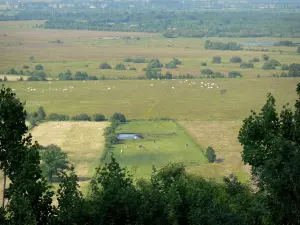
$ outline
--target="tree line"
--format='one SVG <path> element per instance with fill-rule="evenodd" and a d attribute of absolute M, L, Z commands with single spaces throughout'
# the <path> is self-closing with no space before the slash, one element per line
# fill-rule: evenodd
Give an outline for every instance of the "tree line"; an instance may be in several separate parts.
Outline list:
<path fill-rule="evenodd" d="M 272 95 L 268 94 L 266 103 L 259 113 L 252 111 L 250 116 L 244 120 L 238 136 L 240 142 L 243 148 L 242 153 L 242 160 L 251 166 L 251 173 L 255 187 L 240 182 L 234 174 L 223 177 L 223 182 L 218 183 L 213 180 L 206 180 L 199 176 L 187 173 L 183 165 L 179 164 L 170 164 L 161 168 L 155 168 L 150 180 L 140 180 L 134 181 L 127 169 L 120 166 L 112 154 L 110 161 L 96 168 L 95 174 L 90 183 L 87 197 L 83 197 L 79 189 L 78 178 L 72 165 L 58 170 L 59 186 L 56 192 L 51 190 L 48 182 L 43 175 L 43 171 L 54 172 L 41 168 L 41 146 L 32 142 L 32 138 L 25 123 L 26 115 L 23 104 L 10 89 L 2 86 L 0 93 L 0 166 L 5 175 L 11 182 L 5 190 L 5 198 L 7 202 L 1 208 L 0 219 L 7 224 L 36 224 L 40 225 L 55 224 L 89 224 L 93 225 L 104 224 L 228 224 L 267 224 L 300 224 L 300 184 L 299 180 L 300 162 L 300 83 L 296 89 L 298 97 L 293 110 L 286 105 L 279 114 L 276 110 L 275 99 Z M 124 119 L 122 115 L 116 114 L 115 124 Z M 207 151 L 211 160 L 215 159 L 214 153 L 211 149 Z M 60 161 L 65 162 L 67 157 L 60 155 Z M 52 204 L 55 195 L 58 203 Z M 109 133 L 113 133 L 115 128 L 111 127 Z"/>

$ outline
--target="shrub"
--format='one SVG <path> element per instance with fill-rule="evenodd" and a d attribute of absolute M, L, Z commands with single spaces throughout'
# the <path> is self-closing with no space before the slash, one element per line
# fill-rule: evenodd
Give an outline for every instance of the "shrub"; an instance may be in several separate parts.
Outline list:
<path fill-rule="evenodd" d="M 75 71 L 77 72 L 74 74 L 74 80 L 87 80 L 89 76 L 88 75 L 86 72 Z"/>
<path fill-rule="evenodd" d="M 29 66 L 25 65 L 23 65 L 23 69 L 29 69 Z"/>
<path fill-rule="evenodd" d="M 131 58 L 126 58 L 122 61 L 125 62 L 132 62 L 134 60 Z"/>
<path fill-rule="evenodd" d="M 117 64 L 115 67 L 115 70 L 126 70 L 125 66 L 124 65 L 120 63 L 121 64 Z"/>
<path fill-rule="evenodd" d="M 35 57 L 34 56 L 30 56 L 29 59 L 31 61 L 35 60 Z"/>
<path fill-rule="evenodd" d="M 243 77 L 243 76 L 240 72 L 234 71 L 232 71 L 228 73 L 228 77 L 231 78 Z"/>
<path fill-rule="evenodd" d="M 43 107 L 44 106 L 40 106 L 37 111 L 37 117 L 36 117 L 38 121 L 43 120 L 47 119 L 46 118 L 46 113 Z"/>
<path fill-rule="evenodd" d="M 282 64 L 281 66 L 281 70 L 289 70 L 289 66 L 285 64 Z"/>
<path fill-rule="evenodd" d="M 169 69 L 177 68 L 176 64 L 174 62 L 170 62 L 170 63 L 165 64 L 165 67 Z"/>
<path fill-rule="evenodd" d="M 201 74 L 209 75 L 213 74 L 213 71 L 209 69 L 203 69 L 202 71 L 201 69 Z"/>
<path fill-rule="evenodd" d="M 219 72 L 217 72 L 214 74 L 215 78 L 224 78 L 225 76 L 225 75 Z"/>
<path fill-rule="evenodd" d="M 93 117 L 93 121 L 98 121 L 96 122 L 100 121 L 104 121 L 105 120 L 105 116 L 102 114 L 94 114 Z"/>
<path fill-rule="evenodd" d="M 280 66 L 282 64 L 278 61 L 273 59 L 269 60 L 268 62 L 276 67 L 276 66 Z"/>
<path fill-rule="evenodd" d="M 209 162 L 212 163 L 216 161 L 216 154 L 213 148 L 212 147 L 208 147 L 206 151 L 206 155 L 208 159 Z"/>
<path fill-rule="evenodd" d="M 129 70 L 136 70 L 136 68 L 134 67 L 130 67 Z"/>
<path fill-rule="evenodd" d="M 126 122 L 126 118 L 125 117 L 122 113 L 117 113 L 117 112 L 113 114 L 111 118 L 111 121 L 115 121 Z"/>
<path fill-rule="evenodd" d="M 172 79 L 172 75 L 168 70 L 165 75 L 165 79 Z"/>
<path fill-rule="evenodd" d="M 28 81 L 46 81 L 46 76 L 47 76 L 45 72 L 43 71 L 36 71 L 34 72 L 29 74 L 30 76 L 28 79 Z"/>
<path fill-rule="evenodd" d="M 265 62 L 262 68 L 262 69 L 267 70 L 275 70 L 276 68 L 273 64 L 268 61 L 266 62 Z"/>
<path fill-rule="evenodd" d="M 43 70 L 44 69 L 42 65 L 40 64 L 39 64 L 35 66 L 35 70 Z"/>
<path fill-rule="evenodd" d="M 212 63 L 219 64 L 221 63 L 221 57 L 219 56 L 214 56 L 212 62 Z"/>
<path fill-rule="evenodd" d="M 132 62 L 135 63 L 146 63 L 146 59 L 142 58 L 135 58 L 137 59 L 133 59 Z"/>
<path fill-rule="evenodd" d="M 300 64 L 293 63 L 293 65 L 292 63 L 289 67 L 289 70 L 288 75 L 292 77 L 300 77 Z"/>
<path fill-rule="evenodd" d="M 265 54 L 262 56 L 262 57 L 264 61 L 268 61 L 269 60 L 269 56 Z"/>
<path fill-rule="evenodd" d="M 240 64 L 240 68 L 254 68 L 254 64 L 252 63 L 247 63 L 245 62 Z"/>
<path fill-rule="evenodd" d="M 175 58 L 173 58 L 172 62 L 176 65 L 181 65 L 182 63 L 179 59 Z"/>
<path fill-rule="evenodd" d="M 154 59 L 150 61 L 148 65 L 148 68 L 162 68 L 163 67 L 163 63 L 162 65 L 158 59 Z"/>
<path fill-rule="evenodd" d="M 88 80 L 98 80 L 98 78 L 97 77 L 93 75 L 94 76 L 88 76 Z"/>
<path fill-rule="evenodd" d="M 206 62 L 202 62 L 201 65 L 202 66 L 207 66 L 207 63 Z"/>
<path fill-rule="evenodd" d="M 4 76 L 3 81 L 3 82 L 7 82 L 8 81 L 6 76 Z"/>
<path fill-rule="evenodd" d="M 251 59 L 250 58 L 249 62 L 260 62 L 260 59 L 256 57 Z"/>
<path fill-rule="evenodd" d="M 66 121 L 70 120 L 70 117 L 68 115 L 53 113 L 51 113 L 48 117 L 47 119 L 51 121 Z"/>
<path fill-rule="evenodd" d="M 20 73 L 16 72 L 18 71 L 13 68 L 11 69 L 6 73 L 9 74 L 13 75 L 17 75 Z"/>
<path fill-rule="evenodd" d="M 71 120 L 78 121 L 91 121 L 91 119 L 87 114 L 83 113 L 82 114 L 76 115 L 71 117 Z"/>
<path fill-rule="evenodd" d="M 234 58 L 233 56 L 230 60 L 231 63 L 241 63 L 242 61 L 242 59 L 240 57 L 236 56 Z"/>
<path fill-rule="evenodd" d="M 102 63 L 99 65 L 99 69 L 112 69 L 112 67 L 107 63 Z"/>

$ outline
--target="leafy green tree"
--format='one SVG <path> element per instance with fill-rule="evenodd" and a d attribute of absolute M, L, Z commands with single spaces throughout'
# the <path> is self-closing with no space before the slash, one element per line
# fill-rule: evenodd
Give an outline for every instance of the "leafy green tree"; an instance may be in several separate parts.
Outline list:
<path fill-rule="evenodd" d="M 222 59 L 220 56 L 214 56 L 212 60 L 212 63 L 216 64 L 220 64 Z"/>
<path fill-rule="evenodd" d="M 206 151 L 206 155 L 208 159 L 209 162 L 212 163 L 216 161 L 216 154 L 213 148 L 209 146 Z"/>
<path fill-rule="evenodd" d="M 300 77 L 300 64 L 294 63 L 289 66 L 289 70 L 288 75 L 292 77 Z"/>
<path fill-rule="evenodd" d="M 60 81 L 61 80 L 72 80 L 72 72 L 69 70 L 67 70 L 67 71 L 63 73 L 59 73 L 58 77 Z"/>
<path fill-rule="evenodd" d="M 201 69 L 201 74 L 204 74 L 209 75 L 213 74 L 213 71 L 210 69 L 203 69 L 202 71 Z"/>
<path fill-rule="evenodd" d="M 107 63 L 101 63 L 99 67 L 99 69 L 112 69 L 112 67 Z"/>
<path fill-rule="evenodd" d="M 35 66 L 35 70 L 44 70 L 43 66 L 40 64 L 38 64 Z"/>
<path fill-rule="evenodd" d="M 54 145 L 50 145 L 45 147 L 41 147 L 41 148 L 40 152 L 42 161 L 41 166 L 43 172 L 50 182 L 52 182 L 53 176 L 58 174 L 60 170 L 68 169 L 69 167 L 69 163 L 67 159 L 67 153 L 63 152 L 62 151 L 58 146 Z"/>
<path fill-rule="evenodd" d="M 269 60 L 269 56 L 265 54 L 262 56 L 262 57 L 264 61 L 268 61 Z"/>
<path fill-rule="evenodd" d="M 228 77 L 231 78 L 238 78 L 238 77 L 242 78 L 243 76 L 240 72 L 234 71 L 232 71 L 228 73 Z"/>
<path fill-rule="evenodd" d="M 79 114 L 71 117 L 71 120 L 78 121 L 91 121 L 90 115 L 89 117 L 87 114 L 83 113 L 81 114 Z"/>
<path fill-rule="evenodd" d="M 93 116 L 93 120 L 96 121 L 104 121 L 105 120 L 105 116 L 102 114 L 94 114 Z"/>
<path fill-rule="evenodd" d="M 68 115 L 53 113 L 51 113 L 48 117 L 47 119 L 51 121 L 66 121 L 70 120 L 70 117 Z"/>
<path fill-rule="evenodd" d="M 47 76 L 45 72 L 43 71 L 36 71 L 30 74 L 29 75 L 28 81 L 44 81 L 48 80 L 46 78 Z"/>
<path fill-rule="evenodd" d="M 285 64 L 282 64 L 281 66 L 281 70 L 289 70 L 289 66 Z"/>
<path fill-rule="evenodd" d="M 285 106 L 279 115 L 276 111 L 275 98 L 270 94 L 268 94 L 266 103 L 262 108 L 260 113 L 253 112 L 249 117 L 244 120 L 238 138 L 243 147 L 242 156 L 243 161 L 251 166 L 252 170 L 252 176 L 259 191 L 264 197 L 269 213 L 267 214 L 270 224 L 300 224 L 300 184 L 299 180 L 300 156 L 299 152 L 300 148 L 300 83 L 297 87 L 298 100 L 295 105 L 295 112 Z"/>
<path fill-rule="evenodd" d="M 0 166 L 1 170 L 4 171 L 4 175 L 8 177 L 11 182 L 5 192 L 5 196 L 8 200 L 5 211 L 4 213 L 8 224 L 39 224 L 37 225 L 49 224 L 52 219 L 53 212 L 52 199 L 53 192 L 49 191 L 47 183 L 43 177 L 39 164 L 40 164 L 40 159 L 38 151 L 38 145 L 31 143 L 32 138 L 30 134 L 26 136 L 28 129 L 25 123 L 26 115 L 23 104 L 21 102 L 11 90 L 2 86 L 0 93 Z"/>
<path fill-rule="evenodd" d="M 149 69 L 154 68 L 162 68 L 163 67 L 163 63 L 162 65 L 158 59 L 153 59 L 149 62 L 148 67 Z"/>
<path fill-rule="evenodd" d="M 240 68 L 254 68 L 254 64 L 252 63 L 250 63 L 244 62 L 240 64 Z"/>
<path fill-rule="evenodd" d="M 233 56 L 230 60 L 231 63 L 241 63 L 242 61 L 242 59 L 240 57 L 236 56 L 234 58 Z"/>
<path fill-rule="evenodd" d="M 47 115 L 46 114 L 45 110 L 44 110 L 43 106 L 40 106 L 37 111 L 37 120 L 45 120 Z"/>
<path fill-rule="evenodd" d="M 30 61 L 34 61 L 35 59 L 35 57 L 34 56 L 30 56 L 29 59 Z"/>
<path fill-rule="evenodd" d="M 115 121 L 126 122 L 126 118 L 125 118 L 124 114 L 116 112 L 116 113 L 113 114 L 111 118 L 111 121 Z"/>
<path fill-rule="evenodd" d="M 177 65 L 173 62 L 172 61 L 166 64 L 165 65 L 166 68 L 171 69 L 177 68 Z"/>
<path fill-rule="evenodd" d="M 262 68 L 262 69 L 267 70 L 275 70 L 276 69 L 275 65 L 271 63 L 268 61 L 266 62 L 265 62 Z"/>
<path fill-rule="evenodd" d="M 125 66 L 123 66 L 125 65 L 120 63 L 115 66 L 115 70 L 126 70 Z"/>
<path fill-rule="evenodd" d="M 179 59 L 175 58 L 172 58 L 174 59 L 170 62 L 172 62 L 176 65 L 181 65 L 182 63 Z"/>
<path fill-rule="evenodd" d="M 76 71 L 76 73 L 74 75 L 74 80 L 87 80 L 89 77 L 87 73 L 85 72 Z"/>

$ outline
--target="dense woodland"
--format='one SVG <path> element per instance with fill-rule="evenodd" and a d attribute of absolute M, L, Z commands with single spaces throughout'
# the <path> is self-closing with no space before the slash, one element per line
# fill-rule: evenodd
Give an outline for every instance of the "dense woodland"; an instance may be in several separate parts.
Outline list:
<path fill-rule="evenodd" d="M 162 168 L 153 168 L 153 174 L 150 180 L 141 180 L 135 181 L 125 168 L 121 168 L 112 154 L 110 162 L 98 167 L 90 183 L 88 196 L 83 197 L 77 183 L 78 178 L 72 165 L 66 165 L 67 161 L 66 155 L 55 146 L 44 147 L 32 142 L 32 135 L 27 135 L 28 129 L 25 122 L 27 116 L 23 105 L 10 88 L 1 87 L 0 95 L 0 168 L 11 182 L 5 191 L 6 205 L 1 208 L 1 222 L 8 224 L 37 224 L 41 225 L 50 224 L 135 224 L 235 224 L 300 224 L 300 153 L 300 83 L 297 87 L 298 99 L 293 110 L 286 105 L 280 113 L 276 113 L 275 98 L 269 93 L 266 102 L 259 113 L 252 112 L 250 116 L 244 120 L 238 138 L 243 147 L 242 156 L 243 161 L 252 167 L 252 185 L 243 184 L 232 174 L 224 177 L 222 183 L 218 183 L 212 180 L 206 180 L 198 176 L 187 173 L 181 164 L 170 164 Z M 105 131 L 106 149 L 115 141 L 114 134 L 116 126 L 126 120 L 121 113 L 115 113 L 112 118 L 112 124 Z M 44 175 L 51 181 L 54 174 L 58 175 L 59 187 L 55 194 Z M 51 163 L 56 156 L 64 166 L 57 170 L 52 170 Z M 51 204 L 55 195 L 57 199 L 57 205 Z M 46 117 L 42 110 L 38 110 L 37 114 Z"/>
<path fill-rule="evenodd" d="M 284 12 L 252 11 L 213 12 L 215 11 L 179 11 L 145 10 L 123 10 L 113 9 L 97 10 L 93 11 L 89 10 L 79 10 L 75 11 L 63 9 L 51 10 L 36 10 L 32 11 L 28 10 L 23 11 L 13 14 L 0 14 L 0 21 L 11 20 L 48 20 L 42 27 L 48 29 L 66 29 L 87 30 L 110 31 L 150 32 L 156 32 L 163 33 L 165 37 L 171 38 L 182 37 L 212 37 L 216 36 L 221 37 L 261 37 L 265 36 L 272 37 L 300 37 L 300 29 L 299 25 L 300 17 L 300 13 Z"/>

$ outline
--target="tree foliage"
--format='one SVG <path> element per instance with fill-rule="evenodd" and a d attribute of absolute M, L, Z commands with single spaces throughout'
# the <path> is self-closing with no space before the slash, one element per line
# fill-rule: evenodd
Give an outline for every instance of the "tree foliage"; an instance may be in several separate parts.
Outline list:
<path fill-rule="evenodd" d="M 126 122 L 126 118 L 125 118 L 124 114 L 116 112 L 116 113 L 113 114 L 111 118 L 111 121 L 113 121 Z"/>
<path fill-rule="evenodd" d="M 93 121 L 104 121 L 105 120 L 105 116 L 102 114 L 94 114 L 93 117 Z"/>
<path fill-rule="evenodd" d="M 252 175 L 260 191 L 264 197 L 270 214 L 268 219 L 271 221 L 271 224 L 300 224 L 300 219 L 299 215 L 300 211 L 300 184 L 299 180 L 300 174 L 300 117 L 300 83 L 297 87 L 298 100 L 296 101 L 294 113 L 291 109 L 284 106 L 280 114 L 276 113 L 275 98 L 270 94 L 268 94 L 266 103 L 258 114 L 254 112 L 247 118 L 243 121 L 243 125 L 239 133 L 239 140 L 243 147 L 242 155 L 243 161 L 251 166 L 252 170 Z"/>
<path fill-rule="evenodd" d="M 212 60 L 212 63 L 219 64 L 221 63 L 222 58 L 219 56 L 214 56 Z"/>
<path fill-rule="evenodd" d="M 206 155 L 208 159 L 209 162 L 212 163 L 216 161 L 216 154 L 213 148 L 209 146 L 206 151 Z"/>
<path fill-rule="evenodd" d="M 300 77 L 300 64 L 294 63 L 289 66 L 289 70 L 288 75 L 292 77 Z"/>
<path fill-rule="evenodd" d="M 112 67 L 107 63 L 102 63 L 99 65 L 99 69 L 112 69 Z"/>
<path fill-rule="evenodd" d="M 35 66 L 35 70 L 44 70 L 43 66 L 40 64 L 38 64 Z"/>
<path fill-rule="evenodd" d="M 235 56 L 231 58 L 230 61 L 232 63 L 241 63 L 242 61 L 242 59 L 240 57 L 236 56 Z"/>

